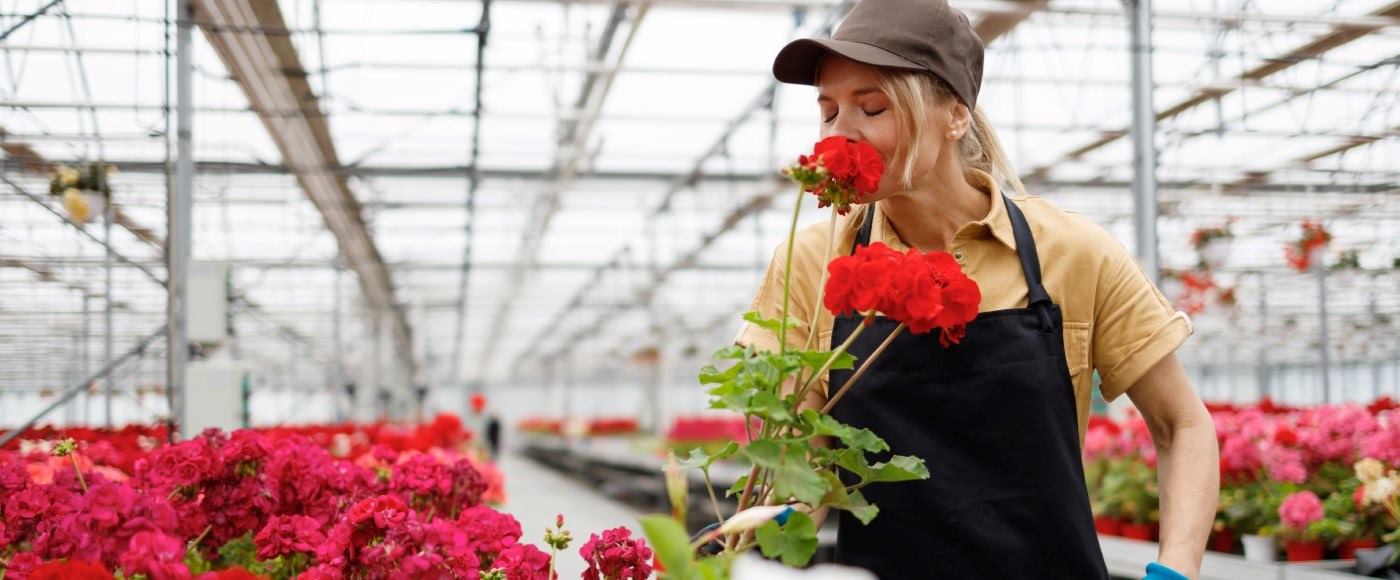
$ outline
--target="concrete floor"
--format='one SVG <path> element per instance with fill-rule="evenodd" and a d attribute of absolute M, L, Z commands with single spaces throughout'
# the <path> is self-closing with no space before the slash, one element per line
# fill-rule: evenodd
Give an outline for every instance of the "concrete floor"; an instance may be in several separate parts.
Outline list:
<path fill-rule="evenodd" d="M 523 532 L 522 540 L 548 551 L 543 542 L 544 529 L 553 526 L 556 514 L 562 513 L 565 518 L 565 528 L 571 532 L 574 539 L 566 553 L 561 552 L 556 563 L 556 571 L 561 579 L 578 578 L 586 567 L 578 552 L 591 533 L 597 533 L 610 528 L 625 526 L 633 531 L 634 536 L 641 536 L 636 517 L 640 514 L 628 506 L 604 496 L 593 489 L 537 464 L 529 458 L 507 451 L 500 458 L 499 465 L 504 473 L 508 499 L 502 510 L 511 514 L 520 522 Z"/>

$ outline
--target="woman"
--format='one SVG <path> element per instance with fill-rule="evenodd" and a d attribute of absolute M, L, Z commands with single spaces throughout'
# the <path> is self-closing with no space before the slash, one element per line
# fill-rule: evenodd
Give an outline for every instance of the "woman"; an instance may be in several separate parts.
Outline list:
<path fill-rule="evenodd" d="M 773 72 L 780 81 L 818 87 L 822 137 L 835 135 L 871 143 L 889 166 L 877 192 L 837 225 L 835 247 L 845 253 L 864 243 L 883 242 L 895 248 L 950 252 L 982 289 L 981 311 L 958 346 L 941 348 L 935 334 L 901 335 L 832 412 L 840 420 L 881 434 L 895 453 L 922 456 L 933 476 L 927 481 L 869 486 L 864 492 L 882 511 L 868 527 L 841 513 L 837 548 L 838 560 L 872 570 L 884 578 L 1108 578 L 1089 509 L 1080 456 L 1095 368 L 1102 377 L 1101 392 L 1111 400 L 1126 392 L 1148 422 L 1159 456 L 1162 538 L 1157 562 L 1148 567 L 1149 579 L 1195 577 L 1216 508 L 1218 456 L 1213 423 L 1173 353 L 1191 332 L 1189 320 L 1172 309 L 1121 244 L 1100 228 L 1037 197 L 1005 197 L 999 186 L 1023 189 L 977 104 L 984 48 L 965 17 L 940 0 L 862 0 L 831 39 L 793 41 L 778 54 Z M 824 224 L 799 231 L 793 263 L 792 316 L 809 321 L 828 243 Z M 781 310 L 784 264 L 777 254 L 754 301 L 754 309 L 774 318 Z M 825 348 L 844 340 L 859 321 L 849 317 L 834 319 L 822 309 L 816 344 Z M 855 341 L 852 354 L 866 358 L 895 325 L 882 319 Z M 776 336 L 751 325 L 742 331 L 738 342 L 776 350 Z M 788 333 L 790 344 L 803 347 L 809 331 L 801 327 Z M 820 409 L 829 393 L 816 388 L 807 404 Z M 830 385 L 841 386 L 851 371 L 832 372 Z"/>

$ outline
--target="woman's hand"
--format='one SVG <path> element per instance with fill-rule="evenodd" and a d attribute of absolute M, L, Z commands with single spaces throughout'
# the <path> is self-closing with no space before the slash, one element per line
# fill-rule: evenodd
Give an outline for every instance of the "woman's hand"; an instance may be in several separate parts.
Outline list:
<path fill-rule="evenodd" d="M 1189 578 L 1197 576 L 1204 550 L 1216 512 L 1219 492 L 1219 452 L 1213 421 L 1194 389 L 1175 354 L 1169 354 L 1154 366 L 1126 392 L 1147 423 L 1158 453 L 1158 479 L 1160 499 L 1161 533 L 1158 562 Z"/>

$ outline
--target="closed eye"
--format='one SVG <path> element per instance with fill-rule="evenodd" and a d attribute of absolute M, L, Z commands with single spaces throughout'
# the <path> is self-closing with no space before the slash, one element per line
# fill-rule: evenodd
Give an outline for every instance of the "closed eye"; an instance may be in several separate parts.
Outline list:
<path fill-rule="evenodd" d="M 880 115 L 884 113 L 887 109 L 883 109 L 876 111 L 863 111 L 864 114 L 869 117 L 875 117 Z M 823 119 L 823 123 L 830 123 L 834 121 L 836 114 L 834 114 L 829 117 Z"/>

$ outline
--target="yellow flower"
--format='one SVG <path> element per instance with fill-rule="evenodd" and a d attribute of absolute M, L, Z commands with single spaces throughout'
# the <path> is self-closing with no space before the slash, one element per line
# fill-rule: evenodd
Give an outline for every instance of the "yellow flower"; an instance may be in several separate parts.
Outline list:
<path fill-rule="evenodd" d="M 63 198 L 63 205 L 73 220 L 80 223 L 87 223 L 90 216 L 90 208 L 87 201 L 77 189 L 69 188 L 64 191 Z"/>
<path fill-rule="evenodd" d="M 79 173 L 76 169 L 63 165 L 59 165 L 56 171 L 59 184 L 66 188 L 72 187 L 78 184 L 80 177 Z"/>
<path fill-rule="evenodd" d="M 1366 458 L 1356 463 L 1354 466 L 1356 477 L 1364 483 L 1369 483 L 1378 479 L 1384 476 L 1385 470 L 1384 466 L 1380 461 L 1373 458 Z"/>

